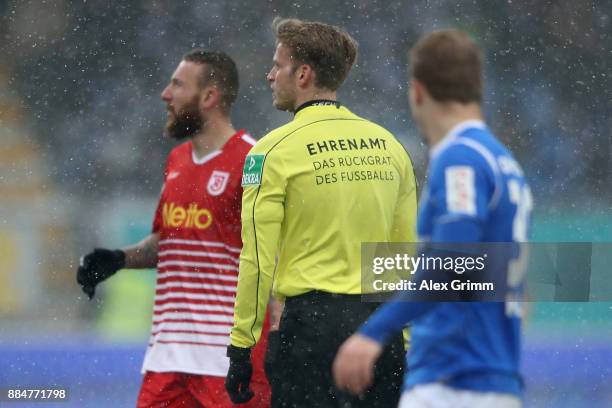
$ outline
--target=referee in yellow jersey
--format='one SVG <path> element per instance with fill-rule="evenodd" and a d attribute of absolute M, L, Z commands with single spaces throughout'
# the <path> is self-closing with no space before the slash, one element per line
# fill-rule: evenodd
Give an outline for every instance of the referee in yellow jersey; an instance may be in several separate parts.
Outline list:
<path fill-rule="evenodd" d="M 251 371 L 250 350 L 259 339 L 271 290 L 274 297 L 285 302 L 279 333 L 270 335 L 276 381 L 273 381 L 273 407 L 390 407 L 398 404 L 402 379 L 404 350 L 401 335 L 390 344 L 379 363 L 374 384 L 361 398 L 352 397 L 335 388 L 331 376 L 331 366 L 338 348 L 373 311 L 376 305 L 360 301 L 361 285 L 361 242 L 415 241 L 416 184 L 410 159 L 401 144 L 384 128 L 354 114 L 336 100 L 336 91 L 345 79 L 356 58 L 357 46 L 353 38 L 339 27 L 293 19 L 276 19 L 273 24 L 276 42 L 273 66 L 267 78 L 273 91 L 273 102 L 276 108 L 294 112 L 293 121 L 267 134 L 252 149 L 246 159 L 243 175 L 242 239 L 243 243 L 231 341 L 228 351 L 230 365 L 225 387 L 235 403 L 246 401 L 252 396 L 249 386 Z M 279 341 L 278 351 L 273 345 Z"/>

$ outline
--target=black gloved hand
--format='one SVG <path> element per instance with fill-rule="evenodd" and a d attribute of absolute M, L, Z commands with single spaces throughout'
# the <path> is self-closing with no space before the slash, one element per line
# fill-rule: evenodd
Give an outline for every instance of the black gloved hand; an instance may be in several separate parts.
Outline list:
<path fill-rule="evenodd" d="M 117 270 L 122 269 L 125 265 L 125 253 L 121 250 L 112 250 L 95 248 L 94 251 L 80 258 L 80 265 L 77 271 L 77 283 L 82 286 L 82 290 L 87 294 L 90 300 L 94 297 L 96 285 L 114 274 Z"/>
<path fill-rule="evenodd" d="M 279 373 L 278 362 L 280 350 L 280 344 L 281 340 L 280 331 L 276 330 L 274 331 L 269 331 L 268 336 L 268 343 L 264 361 L 264 370 L 269 383 L 273 391 L 279 383 L 280 378 Z"/>
<path fill-rule="evenodd" d="M 230 359 L 230 366 L 225 381 L 225 388 L 229 395 L 232 402 L 236 404 L 245 403 L 249 401 L 254 395 L 253 391 L 249 387 L 252 374 L 252 365 L 250 356 L 251 348 L 242 348 L 229 345 L 227 349 L 227 355 Z"/>

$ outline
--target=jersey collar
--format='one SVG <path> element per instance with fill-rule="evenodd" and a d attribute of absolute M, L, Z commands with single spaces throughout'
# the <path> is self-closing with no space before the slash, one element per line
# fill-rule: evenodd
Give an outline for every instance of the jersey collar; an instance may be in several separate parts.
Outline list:
<path fill-rule="evenodd" d="M 439 154 L 463 132 L 470 128 L 485 129 L 486 125 L 483 121 L 479 120 L 467 120 L 457 124 L 439 141 L 431 148 L 429 153 L 430 159 L 432 159 L 439 155 Z"/>
<path fill-rule="evenodd" d="M 199 165 L 203 164 L 209 161 L 215 157 L 222 153 L 222 151 L 220 150 L 216 150 L 207 154 L 204 156 L 200 158 L 197 157 L 194 150 L 193 149 L 193 144 L 192 146 L 192 159 L 194 164 Z"/>
<path fill-rule="evenodd" d="M 342 106 L 340 102 L 332 100 L 324 99 L 317 99 L 319 100 L 314 100 L 308 101 L 302 104 L 293 111 L 294 115 L 296 115 L 302 110 L 308 107 L 313 106 L 336 106 L 334 107 L 339 108 Z"/>
<path fill-rule="evenodd" d="M 191 150 L 192 160 L 194 164 L 199 165 L 203 164 L 209 161 L 215 157 L 221 154 L 223 150 L 232 140 L 236 138 L 241 137 L 246 133 L 245 129 L 241 129 L 228 139 L 221 148 L 211 152 L 200 158 L 197 157 L 193 148 L 193 144 L 191 144 Z"/>

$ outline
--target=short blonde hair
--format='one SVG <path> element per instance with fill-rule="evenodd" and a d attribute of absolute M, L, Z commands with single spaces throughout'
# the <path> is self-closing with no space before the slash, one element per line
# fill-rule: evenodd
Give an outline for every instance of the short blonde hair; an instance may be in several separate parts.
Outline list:
<path fill-rule="evenodd" d="M 291 18 L 282 18 L 276 17 L 273 22 L 272 26 L 277 42 L 281 43 L 289 49 L 294 60 L 294 64 L 308 64 L 316 74 L 315 86 L 333 91 L 337 90 L 346 78 L 357 57 L 357 42 L 345 31 L 338 27 L 318 22 L 312 22 Z"/>

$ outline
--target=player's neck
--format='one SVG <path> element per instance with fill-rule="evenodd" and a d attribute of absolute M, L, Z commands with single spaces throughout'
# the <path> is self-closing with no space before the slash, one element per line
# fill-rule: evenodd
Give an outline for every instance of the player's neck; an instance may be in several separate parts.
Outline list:
<path fill-rule="evenodd" d="M 192 138 L 193 150 L 197 158 L 203 157 L 210 153 L 219 149 L 237 132 L 230 123 L 229 117 L 224 116 L 215 119 L 207 120 L 200 131 Z"/>
<path fill-rule="evenodd" d="M 306 90 L 302 93 L 296 97 L 295 105 L 293 111 L 305 103 L 310 101 L 321 100 L 329 100 L 336 101 L 337 97 L 337 93 L 335 91 L 331 91 L 315 88 L 309 89 L 311 90 Z"/>
<path fill-rule="evenodd" d="M 456 125 L 469 120 L 476 120 L 483 121 L 483 118 L 480 106 L 477 104 L 468 104 L 466 105 L 453 103 L 449 105 L 440 106 L 436 108 L 434 113 L 430 115 L 427 127 L 428 129 L 427 136 L 430 147 L 432 147 L 445 137 Z"/>

